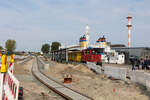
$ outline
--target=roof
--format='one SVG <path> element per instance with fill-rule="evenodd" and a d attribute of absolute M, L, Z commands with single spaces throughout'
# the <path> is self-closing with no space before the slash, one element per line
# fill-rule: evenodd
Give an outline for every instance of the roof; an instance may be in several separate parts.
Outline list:
<path fill-rule="evenodd" d="M 145 49 L 150 50 L 150 47 L 110 47 L 113 49 Z"/>
<path fill-rule="evenodd" d="M 109 46 L 111 47 L 127 47 L 123 44 L 113 44 L 111 45 Z"/>
<path fill-rule="evenodd" d="M 81 46 L 71 46 L 73 47 L 62 48 L 58 50 L 54 51 L 51 52 L 63 51 L 68 50 L 75 48 L 76 48 L 76 49 L 80 47 Z"/>

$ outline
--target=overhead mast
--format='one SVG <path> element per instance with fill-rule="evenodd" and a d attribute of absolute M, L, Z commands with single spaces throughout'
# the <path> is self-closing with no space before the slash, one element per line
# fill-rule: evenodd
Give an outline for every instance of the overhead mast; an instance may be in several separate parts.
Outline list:
<path fill-rule="evenodd" d="M 132 18 L 129 14 L 127 18 L 128 19 L 128 23 L 127 28 L 128 26 L 128 46 L 130 49 L 131 45 L 131 26 L 132 28 L 131 21 Z"/>
<path fill-rule="evenodd" d="M 85 34 L 87 42 L 87 46 L 89 46 L 89 37 L 90 39 L 89 34 L 89 27 L 87 23 L 86 28 L 86 33 Z"/>

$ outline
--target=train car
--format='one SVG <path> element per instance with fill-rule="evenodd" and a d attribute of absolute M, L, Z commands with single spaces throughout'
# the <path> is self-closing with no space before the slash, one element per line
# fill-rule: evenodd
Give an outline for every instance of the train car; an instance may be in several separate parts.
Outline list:
<path fill-rule="evenodd" d="M 68 60 L 71 61 L 77 62 L 81 62 L 81 60 L 82 56 L 81 51 L 70 51 L 68 54 Z"/>
<path fill-rule="evenodd" d="M 59 50 L 51 52 L 50 56 L 51 54 L 51 60 L 59 62 L 65 61 L 66 59 L 66 51 L 64 50 Z"/>
<path fill-rule="evenodd" d="M 52 57 L 54 59 L 51 59 L 58 62 L 67 61 L 66 59 L 68 59 L 69 63 L 70 61 L 73 62 L 79 62 L 83 63 L 90 62 L 94 62 L 99 65 L 102 65 L 101 56 L 102 55 L 104 50 L 102 49 L 104 48 L 86 48 L 88 49 L 78 50 L 69 50 L 67 54 L 66 53 L 65 51 L 60 50 L 53 52 Z M 69 54 L 68 55 L 68 56 L 65 55 Z"/>
<path fill-rule="evenodd" d="M 87 48 L 89 49 L 82 50 L 82 61 L 83 63 L 90 62 L 96 62 L 96 64 L 101 65 L 102 65 L 101 56 L 104 50 L 103 48 Z"/>

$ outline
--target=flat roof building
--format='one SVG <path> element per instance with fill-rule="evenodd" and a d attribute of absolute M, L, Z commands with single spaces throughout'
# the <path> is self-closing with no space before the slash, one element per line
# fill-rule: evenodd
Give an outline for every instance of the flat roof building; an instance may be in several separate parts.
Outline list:
<path fill-rule="evenodd" d="M 143 58 L 147 58 L 145 57 L 150 56 L 150 48 L 148 47 L 129 47 L 131 48 L 125 47 L 111 47 L 111 49 L 116 50 L 118 52 L 124 52 L 125 54 L 125 59 L 126 61 L 124 62 L 129 63 L 129 58 L 135 56 L 133 57 Z"/>
<path fill-rule="evenodd" d="M 148 47 L 129 47 L 131 48 L 125 47 L 110 47 L 113 49 L 120 52 L 124 52 L 129 53 L 129 56 L 133 56 L 142 57 L 150 56 L 150 48 Z"/>

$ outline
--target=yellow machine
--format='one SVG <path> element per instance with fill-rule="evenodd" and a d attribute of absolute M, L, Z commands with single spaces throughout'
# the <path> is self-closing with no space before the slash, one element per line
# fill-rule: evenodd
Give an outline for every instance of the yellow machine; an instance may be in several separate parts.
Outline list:
<path fill-rule="evenodd" d="M 75 51 L 73 52 L 69 52 L 68 55 L 68 60 L 71 61 L 77 62 L 81 62 L 82 55 L 80 51 Z"/>
<path fill-rule="evenodd" d="M 2 60 L 1 69 L 2 74 L 3 73 L 7 72 L 7 57 L 5 53 L 3 56 L 2 54 Z"/>

